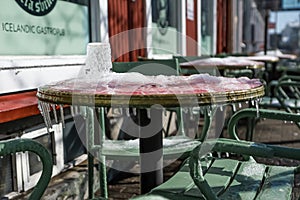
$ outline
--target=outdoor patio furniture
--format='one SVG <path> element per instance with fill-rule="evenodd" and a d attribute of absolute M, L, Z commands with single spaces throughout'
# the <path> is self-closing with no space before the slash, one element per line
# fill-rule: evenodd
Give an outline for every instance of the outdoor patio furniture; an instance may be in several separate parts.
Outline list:
<path fill-rule="evenodd" d="M 202 106 L 210 111 L 212 105 L 222 105 L 229 103 L 247 101 L 254 101 L 264 95 L 264 88 L 260 81 L 256 79 L 240 79 L 210 76 L 206 74 L 198 74 L 190 76 L 147 76 L 137 73 L 105 73 L 94 78 L 86 77 L 66 80 L 51 84 L 39 87 L 37 96 L 41 107 L 44 118 L 48 125 L 51 126 L 51 116 L 52 112 L 49 108 L 54 103 L 61 105 L 71 105 L 74 109 L 79 107 L 81 116 L 85 119 L 86 131 L 82 132 L 82 136 L 87 142 L 87 150 L 89 154 L 98 159 L 99 168 L 101 172 L 105 172 L 105 158 L 112 156 L 120 157 L 125 159 L 138 158 L 140 166 L 140 175 L 141 193 L 146 193 L 163 182 L 163 161 L 165 156 L 172 156 L 177 154 L 177 158 L 185 152 L 188 152 L 200 142 L 191 138 L 183 139 L 179 138 L 166 145 L 162 143 L 167 139 L 172 138 L 162 138 L 162 107 L 195 107 Z M 104 107 L 121 108 L 136 108 L 137 123 L 132 123 L 133 133 L 139 139 L 128 145 L 120 144 L 121 149 L 116 148 L 113 142 L 121 142 L 117 140 L 105 140 L 104 119 Z M 107 187 L 106 183 L 101 181 L 100 187 L 102 195 L 108 195 L 103 190 Z M 94 169 L 89 167 L 89 181 L 93 184 L 94 175 L 90 172 Z M 102 181 L 105 174 L 100 173 L 99 177 Z M 90 187 L 89 192 L 93 193 L 94 187 Z M 150 110 L 151 122 L 148 116 Z M 89 159 L 89 163 L 92 163 L 93 159 Z M 234 89 L 230 85 L 235 85 Z M 90 198 L 94 198 L 91 194 Z"/>
<path fill-rule="evenodd" d="M 299 113 L 300 111 L 300 76 L 283 75 L 278 81 L 273 81 L 268 87 L 266 96 L 261 99 L 260 103 L 260 107 L 264 108 L 268 108 L 281 109 L 286 111 L 290 113 Z M 298 127 L 300 127 L 300 123 L 296 123 Z"/>
<path fill-rule="evenodd" d="M 245 76 L 251 78 L 256 77 L 260 77 L 264 71 L 266 69 L 260 68 L 255 69 L 251 68 L 249 69 L 245 68 L 247 69 L 238 69 L 234 70 L 226 69 L 224 71 L 224 76 L 231 77 L 240 77 Z M 273 57 L 271 58 L 267 58 L 263 56 L 253 56 L 243 53 L 235 53 L 231 54 L 226 53 L 223 53 L 215 55 L 212 57 L 221 58 L 232 57 L 238 59 L 244 59 L 252 61 L 263 62 L 265 62 L 269 60 L 270 59 L 274 59 Z"/>
<path fill-rule="evenodd" d="M 177 59 L 150 59 L 148 60 L 132 62 L 112 62 L 113 66 L 112 71 L 119 73 L 130 72 L 137 72 L 141 73 L 145 75 L 160 75 L 158 74 L 165 75 L 179 75 L 180 71 L 179 64 Z"/>
<path fill-rule="evenodd" d="M 9 139 L 11 140 L 6 140 L 0 141 L 0 156 L 5 156 L 19 152 L 23 152 L 28 151 L 33 153 L 37 155 L 41 161 L 43 166 L 42 173 L 36 185 L 30 195 L 29 199 L 32 200 L 40 200 L 46 189 L 50 181 L 52 174 L 52 167 L 53 169 L 52 159 L 47 149 L 39 143 L 33 140 L 29 139 Z"/>
<path fill-rule="evenodd" d="M 274 94 L 274 88 L 280 83 L 278 82 L 285 81 L 300 81 L 300 76 L 298 75 L 290 75 L 284 74 L 277 80 L 272 80 L 270 83 L 266 84 L 266 93 L 265 97 L 269 97 L 264 100 L 264 104 L 265 102 L 267 107 L 268 103 L 268 101 L 266 100 L 268 100 L 272 101 L 271 100 L 270 98 L 275 97 Z M 277 106 L 275 105 L 274 105 L 275 107 Z M 272 106 L 271 104 L 270 106 Z"/>
<path fill-rule="evenodd" d="M 139 196 L 134 199 L 208 199 L 261 199 L 265 200 L 272 199 L 291 199 L 294 180 L 294 174 L 299 173 L 299 167 L 278 166 L 262 164 L 255 161 L 255 157 L 274 158 L 278 157 L 281 158 L 300 160 L 300 149 L 251 142 L 239 140 L 236 136 L 236 140 L 223 138 L 214 140 L 208 140 L 196 147 L 178 172 L 167 181 L 149 192 L 148 194 Z M 256 109 L 251 108 L 247 108 L 236 112 L 229 121 L 228 130 L 231 135 L 235 135 L 235 129 L 239 120 L 246 117 L 256 117 L 259 113 L 259 117 L 298 122 L 300 122 L 300 115 L 283 112 L 274 112 L 264 109 L 260 109 L 258 114 Z M 222 152 L 231 153 L 235 157 L 240 158 L 236 155 L 243 155 L 245 159 L 222 158 L 213 156 L 212 152 Z"/>
<path fill-rule="evenodd" d="M 180 70 L 179 63 L 177 59 L 148 59 L 150 60 L 146 60 L 134 62 L 113 62 L 112 65 L 113 63 L 112 71 L 115 72 L 119 73 L 132 72 L 138 72 L 145 75 L 175 75 L 177 76 L 181 74 Z M 182 127 L 183 121 L 183 115 L 182 110 L 183 109 L 174 107 L 175 108 L 167 108 L 167 109 L 170 113 L 169 115 L 166 129 L 163 130 L 166 137 L 170 135 L 170 128 L 173 114 L 175 113 L 176 115 L 176 129 L 178 130 L 178 134 L 185 135 L 185 131 L 183 125 Z"/>
<path fill-rule="evenodd" d="M 192 66 L 188 67 L 179 67 L 182 69 L 180 70 L 182 75 L 189 75 L 203 73 L 207 73 L 211 75 L 219 75 L 219 73 L 216 67 L 208 67 L 198 68 L 195 66 Z M 173 58 L 176 58 L 180 64 L 183 63 L 191 62 L 197 60 L 203 59 L 210 58 L 210 56 L 189 56 L 173 55 Z"/>
<path fill-rule="evenodd" d="M 145 75 L 179 75 L 179 67 L 177 59 L 171 59 L 167 60 L 153 60 L 133 62 L 113 62 L 112 71 L 117 73 L 132 72 L 138 72 Z M 164 159 L 172 159 L 173 157 L 184 156 L 188 156 L 189 152 L 200 142 L 196 141 L 193 141 L 193 139 L 186 136 L 183 124 L 182 117 L 182 108 L 177 108 L 165 108 L 168 110 L 176 113 L 177 118 L 177 122 L 178 132 L 175 136 L 167 138 L 168 142 L 163 142 L 164 144 L 163 151 Z M 105 158 L 109 159 L 125 161 L 127 162 L 131 160 L 133 161 L 137 161 L 140 155 L 139 150 L 139 146 L 136 142 L 136 146 L 132 141 L 120 140 L 112 140 L 108 141 L 103 138 L 103 145 L 101 151 L 101 156 L 103 156 L 100 160 L 105 163 Z M 143 120 L 149 121 L 147 119 L 138 119 L 139 113 L 135 116 L 133 116 L 132 108 L 127 108 L 132 110 L 129 112 L 131 113 L 130 117 L 134 117 L 141 121 L 135 123 L 146 123 Z M 101 170 L 101 174 L 100 178 L 102 183 L 106 183 L 106 172 Z M 102 112 L 98 113 L 100 122 L 104 116 Z M 169 130 L 169 122 L 167 128 L 165 131 L 165 136 L 168 136 Z M 108 189 L 102 189 L 108 186 L 104 184 L 101 184 L 102 192 Z M 147 113 L 146 109 L 141 109 L 140 112 Z M 136 133 L 126 133 L 129 134 L 136 134 L 137 130 L 132 130 Z M 171 142 L 173 145 L 166 145 Z M 105 144 L 108 142 L 107 146 Z M 104 170 L 104 167 L 101 169 Z M 104 197 L 107 195 L 103 195 Z"/>
<path fill-rule="evenodd" d="M 181 63 L 187 62 L 199 59 L 208 58 L 211 56 L 187 56 L 177 55 L 173 55 L 173 59 L 174 58 L 178 59 L 178 62 Z"/>

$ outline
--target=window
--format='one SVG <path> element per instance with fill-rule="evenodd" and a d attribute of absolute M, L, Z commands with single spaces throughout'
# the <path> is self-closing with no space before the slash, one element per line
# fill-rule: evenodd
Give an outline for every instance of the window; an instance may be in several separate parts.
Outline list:
<path fill-rule="evenodd" d="M 181 37 L 180 33 L 181 31 L 181 5 L 179 1 L 169 0 L 151 0 L 152 10 L 152 40 L 153 54 L 180 54 L 181 48 L 181 43 L 180 45 Z"/>
<path fill-rule="evenodd" d="M 214 54 L 214 34 L 213 36 L 214 30 L 214 1 L 208 1 L 202 0 L 201 3 L 201 39 L 202 37 L 201 44 L 201 54 L 204 55 L 210 55 Z"/>
<path fill-rule="evenodd" d="M 27 132 L 20 138 L 30 138 L 43 144 L 49 151 L 52 156 L 53 162 L 53 172 L 52 176 L 56 175 L 62 171 L 64 167 L 63 148 L 63 144 L 62 139 L 63 135 L 62 130 L 62 125 L 60 124 L 53 125 L 52 130 L 48 133 L 46 128 L 39 129 Z M 42 168 L 42 164 L 36 155 L 32 153 L 26 152 L 21 154 L 20 159 L 17 159 L 17 167 L 22 169 L 22 177 L 24 184 L 24 189 L 25 191 L 35 186 L 40 176 Z"/>

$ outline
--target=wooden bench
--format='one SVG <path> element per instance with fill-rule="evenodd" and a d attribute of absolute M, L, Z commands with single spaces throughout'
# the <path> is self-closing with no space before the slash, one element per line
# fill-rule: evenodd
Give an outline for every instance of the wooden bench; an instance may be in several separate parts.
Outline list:
<path fill-rule="evenodd" d="M 276 166 L 257 163 L 252 156 L 271 158 L 278 157 L 300 160 L 300 149 L 290 148 L 280 146 L 270 145 L 245 141 L 228 139 L 223 138 L 215 140 L 209 140 L 195 148 L 188 159 L 177 173 L 167 181 L 154 189 L 148 194 L 139 196 L 134 199 L 222 199 L 261 199 L 265 200 L 272 199 L 291 199 L 294 180 L 294 174 L 299 172 L 299 167 Z M 241 118 L 248 117 L 252 117 L 257 115 L 256 109 L 249 108 L 238 111 L 233 116 L 235 120 L 230 120 L 228 128 L 230 132 L 235 132 L 236 124 Z M 208 154 L 199 157 L 199 152 L 205 152 L 205 148 L 207 152 L 226 152 L 251 156 L 246 160 L 238 160 L 227 158 L 219 158 L 211 156 Z M 277 117 L 283 120 L 291 120 L 296 122 L 300 121 L 299 115 L 282 112 L 277 112 Z M 265 113 L 270 114 L 268 110 L 261 110 L 260 113 L 268 117 Z"/>

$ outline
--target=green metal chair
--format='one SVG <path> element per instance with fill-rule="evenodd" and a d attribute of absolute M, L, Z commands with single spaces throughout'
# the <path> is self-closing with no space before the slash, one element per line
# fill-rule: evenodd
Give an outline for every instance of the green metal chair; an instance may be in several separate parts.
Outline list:
<path fill-rule="evenodd" d="M 290 113 L 299 113 L 300 111 L 300 77 L 296 76 L 284 75 L 277 81 L 272 83 L 272 85 L 268 85 L 269 89 L 268 88 L 269 93 L 267 96 L 263 97 L 260 103 L 260 107 L 265 108 L 270 108 L 281 109 L 286 111 Z M 300 128 L 300 124 L 296 123 L 299 128 Z"/>
<path fill-rule="evenodd" d="M 211 56 L 214 57 L 222 58 L 230 56 L 241 57 L 249 56 L 249 54 L 245 53 L 221 53 Z"/>
<path fill-rule="evenodd" d="M 159 74 L 166 75 L 180 75 L 180 71 L 179 64 L 177 59 L 150 59 L 148 60 L 132 62 L 113 62 L 112 65 L 112 71 L 115 72 L 119 73 L 130 72 L 138 72 L 145 75 L 161 75 Z"/>
<path fill-rule="evenodd" d="M 108 199 L 106 168 L 105 163 L 106 159 L 119 160 L 137 160 L 139 157 L 139 145 L 135 144 L 129 145 L 129 140 L 108 140 L 105 136 L 105 118 L 106 114 L 104 108 L 95 109 L 86 107 L 86 117 L 87 123 L 87 131 L 90 138 L 88 139 L 89 143 L 89 151 L 94 152 L 98 155 L 99 163 L 98 162 L 101 196 Z M 113 62 L 113 72 L 123 73 L 126 72 L 139 72 L 146 75 L 156 75 L 160 74 L 165 75 L 180 75 L 180 70 L 177 59 L 172 59 L 170 60 L 155 60 L 132 62 Z M 185 136 L 182 118 L 182 112 L 181 108 L 176 108 L 178 118 L 179 126 L 178 134 L 175 136 L 165 138 L 163 139 L 172 141 L 172 145 L 163 145 L 163 153 L 164 159 L 178 158 L 180 156 L 188 156 L 191 150 L 201 142 L 189 137 Z M 94 144 L 94 136 L 97 135 L 94 131 L 95 123 L 95 118 L 93 117 L 95 112 L 97 113 L 99 122 L 101 129 L 100 136 L 98 136 L 101 140 L 100 144 Z M 90 199 L 94 198 L 94 188 L 92 188 L 93 182 L 93 171 L 89 171 L 89 197 Z M 93 163 L 92 157 L 90 153 L 89 160 L 89 164 Z M 92 170 L 92 167 L 88 168 Z"/>
<path fill-rule="evenodd" d="M 254 70 L 248 69 L 239 69 L 231 70 L 227 69 L 225 70 L 224 71 L 224 76 L 229 77 L 240 77 L 244 76 L 249 78 L 253 78 L 255 73 Z M 223 58 L 231 56 L 237 57 L 237 60 L 239 56 L 240 57 L 248 56 L 248 54 L 242 53 L 222 53 L 214 55 L 211 57 L 222 58 Z"/>
<path fill-rule="evenodd" d="M 248 69 L 233 70 L 229 70 L 227 69 L 225 70 L 224 71 L 224 76 L 227 77 L 233 77 L 237 78 L 240 77 L 244 77 L 253 78 L 254 76 L 254 72 L 252 70 Z"/>
<path fill-rule="evenodd" d="M 300 76 L 294 75 L 282 75 L 278 80 L 274 80 L 268 83 L 265 88 L 266 88 L 265 93 L 266 94 L 259 102 L 259 106 L 260 108 L 276 110 L 284 110 L 290 113 L 299 113 L 300 111 Z M 253 128 L 254 126 L 251 127 L 247 133 L 247 134 L 246 138 L 251 141 L 252 140 L 253 132 Z M 295 123 L 300 129 L 300 123 Z M 253 124 L 257 120 L 253 120 Z"/>
<path fill-rule="evenodd" d="M 265 96 L 260 103 L 261 106 L 265 108 L 281 108 L 281 106 L 278 100 L 275 95 L 275 91 L 274 91 L 276 87 L 281 87 L 279 86 L 282 81 L 296 81 L 300 82 L 300 76 L 296 75 L 282 75 L 278 80 L 274 80 L 267 84 L 266 85 L 266 89 Z M 300 92 L 296 91 L 298 94 L 299 96 L 299 93 Z M 291 90 L 293 90 L 292 88 L 291 86 Z"/>
<path fill-rule="evenodd" d="M 188 69 L 181 68 L 181 74 L 185 75 L 189 75 L 203 73 L 207 73 L 211 75 L 217 75 L 218 73 L 215 68 L 211 69 L 198 69 L 194 68 Z M 175 59 L 178 59 L 178 62 L 181 63 L 188 62 L 200 59 L 210 58 L 210 56 L 189 56 L 173 55 L 174 60 Z"/>
<path fill-rule="evenodd" d="M 285 81 L 280 81 L 280 83 L 275 87 L 274 92 L 275 97 L 277 98 L 280 104 L 287 112 L 293 113 L 299 113 L 300 109 L 300 90 L 299 92 L 300 86 L 300 81 L 290 80 L 283 80 Z"/>
<path fill-rule="evenodd" d="M 177 55 L 173 55 L 173 58 L 178 59 L 178 62 L 180 63 L 192 61 L 199 59 L 208 58 L 211 56 L 187 56 Z"/>
<path fill-rule="evenodd" d="M 40 200 L 44 193 L 51 179 L 53 166 L 52 163 L 52 159 L 47 149 L 39 143 L 35 141 L 28 139 L 10 139 L 12 140 L 8 140 L 0 141 L 0 156 L 4 156 L 19 152 L 29 151 L 34 153 L 39 156 L 43 166 L 43 170 L 39 180 L 38 182 L 31 193 L 29 199 L 32 200 Z"/>
<path fill-rule="evenodd" d="M 177 76 L 181 74 L 181 70 L 177 59 L 148 59 L 150 60 L 145 60 L 134 62 L 113 62 L 113 66 L 112 71 L 115 72 L 119 73 L 132 72 L 138 72 L 144 75 L 163 75 L 170 76 L 174 75 Z M 171 121 L 172 113 L 176 113 L 177 119 L 176 127 L 181 129 L 179 133 L 185 135 L 184 127 L 179 125 L 184 123 L 181 121 L 183 120 L 182 109 L 180 108 L 168 108 L 167 110 L 171 112 L 166 129 L 167 130 L 164 130 L 166 136 L 170 135 L 170 125 Z"/>
<path fill-rule="evenodd" d="M 294 175 L 299 173 L 299 167 L 292 167 L 268 165 L 262 164 L 255 161 L 255 157 L 273 158 L 277 157 L 291 159 L 300 160 L 300 149 L 286 147 L 274 145 L 270 145 L 239 140 L 235 133 L 237 122 L 243 118 L 257 117 L 257 110 L 252 108 L 248 108 L 236 112 L 229 121 L 228 130 L 231 136 L 237 140 L 223 138 L 215 140 L 208 140 L 196 147 L 178 172 L 167 181 L 154 189 L 148 194 L 139 196 L 133 199 L 179 199 L 207 199 L 211 200 L 216 199 L 261 199 L 265 200 L 274 199 L 292 199 L 292 190 L 294 182 Z M 259 116 L 263 118 L 300 122 L 300 116 L 282 111 L 276 112 L 264 109 L 259 109 Z M 212 156 L 211 152 L 221 152 L 232 153 L 235 155 L 243 155 L 245 159 L 222 158 Z"/>

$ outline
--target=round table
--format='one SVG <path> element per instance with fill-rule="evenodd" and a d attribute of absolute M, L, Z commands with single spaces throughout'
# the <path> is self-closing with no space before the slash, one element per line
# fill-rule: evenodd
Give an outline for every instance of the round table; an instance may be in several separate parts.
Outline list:
<path fill-rule="evenodd" d="M 229 57 L 221 58 L 213 57 L 211 58 L 203 58 L 187 62 L 184 62 L 180 64 L 183 74 L 189 75 L 191 74 L 204 73 L 208 73 L 214 75 L 219 75 L 224 76 L 226 71 L 227 70 L 231 71 L 236 70 L 239 72 L 242 70 L 241 74 L 238 75 L 240 76 L 244 76 L 245 72 L 247 74 L 252 73 L 250 74 L 252 75 L 248 77 L 254 78 L 255 76 L 255 71 L 260 69 L 264 69 L 264 63 L 247 59 L 240 58 L 236 57 Z M 251 72 L 245 71 L 246 70 L 251 70 Z"/>
<path fill-rule="evenodd" d="M 45 104 L 73 105 L 77 106 L 98 107 L 125 107 L 136 108 L 140 118 L 147 118 L 147 113 L 144 108 L 157 107 L 157 105 L 163 107 L 184 107 L 189 106 L 219 104 L 251 100 L 264 96 L 264 87 L 258 79 L 216 77 L 205 74 L 199 74 L 188 76 L 146 76 L 136 73 L 124 73 L 120 74 L 114 73 L 95 78 L 87 77 L 71 79 L 43 86 L 38 88 L 37 96 L 41 105 L 41 111 L 44 115 L 46 123 L 49 120 L 49 106 L 45 106 Z M 162 182 L 163 171 L 162 167 L 151 172 L 143 173 L 143 168 L 149 168 L 146 154 L 152 151 L 157 151 L 159 155 L 150 162 L 155 166 L 162 166 L 162 151 L 158 151 L 162 149 L 162 130 L 149 136 L 143 136 L 142 130 L 136 135 L 139 135 L 140 145 L 141 189 L 143 194 Z"/>
<path fill-rule="evenodd" d="M 79 105 L 88 106 L 92 105 L 97 107 L 118 106 L 141 107 L 143 108 L 158 104 L 164 107 L 169 107 L 190 105 L 195 98 L 199 105 L 204 105 L 218 103 L 227 103 L 241 101 L 261 96 L 263 92 L 263 87 L 258 79 L 249 79 L 245 77 L 237 78 L 231 78 L 211 76 L 206 74 L 199 74 L 188 76 L 146 76 L 136 73 L 112 73 L 112 79 L 107 80 L 78 78 L 61 81 L 53 84 L 49 84 L 38 88 L 37 96 L 40 101 L 57 104 Z M 141 78 L 145 77 L 147 81 L 139 80 L 128 80 L 130 76 Z"/>
<path fill-rule="evenodd" d="M 267 78 L 271 80 L 275 79 L 273 78 L 276 72 L 277 63 L 279 62 L 280 58 L 276 56 L 270 55 L 256 55 L 252 56 L 248 56 L 243 58 L 248 59 L 250 60 L 264 62 L 268 73 L 269 73 Z M 267 63 L 271 64 L 271 71 L 268 71 Z M 269 80 L 265 80 L 268 82 L 269 82 Z"/>
<path fill-rule="evenodd" d="M 219 70 L 230 69 L 259 69 L 264 68 L 264 63 L 247 59 L 238 57 L 232 57 L 218 58 L 214 57 L 212 58 L 204 58 L 182 63 L 179 65 L 183 68 L 188 68 L 186 69 L 193 68 L 197 68 L 201 69 L 213 67 L 217 67 Z"/>
<path fill-rule="evenodd" d="M 253 55 L 255 56 L 239 56 L 235 58 L 238 58 L 252 60 L 252 61 L 265 62 L 274 63 L 279 62 L 279 57 L 275 56 L 267 55 L 255 55 L 257 56 Z"/>
<path fill-rule="evenodd" d="M 287 54 L 283 53 L 279 50 L 268 50 L 266 53 L 267 53 L 266 55 L 269 56 L 275 56 L 279 58 L 280 59 L 286 59 L 293 60 L 297 59 L 297 55 L 293 54 Z M 255 56 L 258 56 L 265 55 L 265 51 L 264 53 L 264 51 L 260 51 L 260 52 L 255 53 Z"/>

